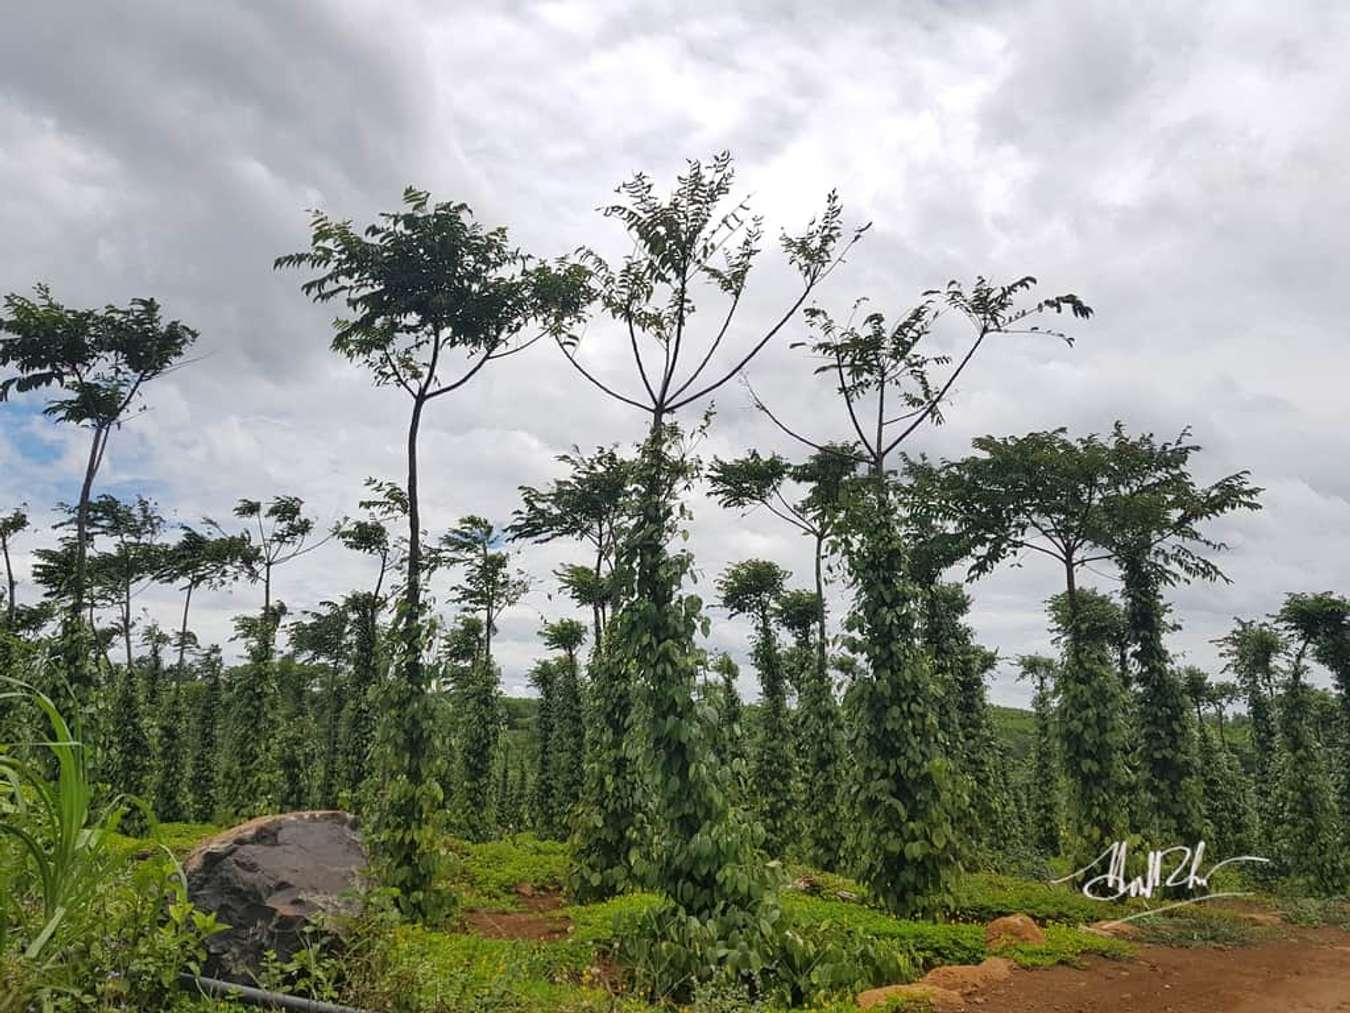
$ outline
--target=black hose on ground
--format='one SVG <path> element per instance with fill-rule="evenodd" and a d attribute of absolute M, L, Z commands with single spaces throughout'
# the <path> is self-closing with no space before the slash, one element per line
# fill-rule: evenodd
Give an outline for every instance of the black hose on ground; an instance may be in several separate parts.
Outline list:
<path fill-rule="evenodd" d="M 185 986 L 198 989 L 201 993 L 214 998 L 226 999 L 267 1008 L 300 1011 L 304 1013 L 366 1013 L 357 1008 L 268 991 L 221 980 L 182 973 L 179 978 Z"/>

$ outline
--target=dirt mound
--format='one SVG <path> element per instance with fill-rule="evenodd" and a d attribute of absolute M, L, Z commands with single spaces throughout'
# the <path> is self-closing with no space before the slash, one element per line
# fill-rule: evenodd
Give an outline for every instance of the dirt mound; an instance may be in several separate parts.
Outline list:
<path fill-rule="evenodd" d="M 920 1003 L 926 1000 L 933 1013 L 960 1013 L 966 1009 L 965 1002 L 959 993 L 945 989 L 919 984 L 907 984 L 874 989 L 862 993 L 856 998 L 860 1009 L 869 1009 L 897 999 L 908 999 Z"/>
<path fill-rule="evenodd" d="M 918 983 L 963 994 L 986 988 L 1010 977 L 1014 968 L 1013 962 L 1003 958 L 989 957 L 979 965 L 950 965 L 938 967 L 930 971 Z"/>
<path fill-rule="evenodd" d="M 1039 945 L 1045 942 L 1044 933 L 1032 918 L 1020 913 L 999 918 L 989 923 L 986 928 L 986 942 L 988 950 L 993 951 L 1009 946 L 1022 944 Z"/>

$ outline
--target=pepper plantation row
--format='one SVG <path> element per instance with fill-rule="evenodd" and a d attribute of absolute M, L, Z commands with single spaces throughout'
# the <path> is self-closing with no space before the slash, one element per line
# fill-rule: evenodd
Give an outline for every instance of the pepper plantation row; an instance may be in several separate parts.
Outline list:
<path fill-rule="evenodd" d="M 15 498 L 0 521 L 6 571 L 0 675 L 45 694 L 72 728 L 96 799 L 128 800 L 124 830 L 183 820 L 217 824 L 301 808 L 345 808 L 360 816 L 383 894 L 407 923 L 442 924 L 463 901 L 445 867 L 445 834 L 480 843 L 523 832 L 566 844 L 568 896 L 579 904 L 639 893 L 655 897 L 616 952 L 640 964 L 659 952 L 684 992 L 718 978 L 749 988 L 787 958 L 779 895 L 786 862 L 851 877 L 890 915 L 943 918 L 971 872 L 1042 878 L 1089 862 L 1117 840 L 1157 848 L 1204 841 L 1215 860 L 1254 852 L 1272 860 L 1255 875 L 1267 888 L 1334 897 L 1350 884 L 1350 600 L 1330 590 L 1271 588 L 1270 614 L 1239 619 L 1222 643 L 1223 673 L 1178 665 L 1167 643 L 1181 621 L 1168 599 L 1180 583 L 1225 581 L 1215 522 L 1260 507 L 1260 489 L 1246 472 L 1212 477 L 1189 431 L 1162 439 L 1119 422 L 1107 432 L 984 436 L 955 461 L 924 456 L 924 435 L 954 410 L 953 388 L 991 340 L 1072 341 L 1093 312 L 1076 294 L 1039 295 L 1035 278 L 955 280 L 888 314 L 835 289 L 835 267 L 867 253 L 865 224 L 851 224 L 833 192 L 801 231 L 771 234 L 734 191 L 733 163 L 726 154 L 689 165 L 666 192 L 641 173 L 620 186 L 602 222 L 624 232 L 633 252 L 613 263 L 588 248 L 552 261 L 524 253 L 461 205 L 409 188 L 398 208 L 363 226 L 316 211 L 308 247 L 275 262 L 299 277 L 302 296 L 336 308 L 330 346 L 406 407 L 406 458 L 389 463 L 399 482 L 353 476 L 352 518 L 320 531 L 298 490 L 236 504 L 229 519 L 171 526 L 152 500 L 99 493 L 99 472 L 124 420 L 155 397 L 155 380 L 184 363 L 199 334 L 147 298 L 101 309 L 69 308 L 45 287 L 6 297 L 0 321 L 0 414 L 24 402 L 89 436 L 88 469 L 55 531 L 36 531 Z M 454 416 L 456 394 L 486 371 L 515 370 L 526 357 L 555 356 L 583 390 L 631 412 L 629 442 L 563 455 L 564 477 L 521 493 L 510 518 L 465 517 L 446 532 L 426 531 L 418 470 L 435 451 L 418 438 L 427 412 Z M 736 662 L 707 648 L 709 605 L 692 592 L 687 509 L 694 489 L 811 540 L 814 569 L 804 582 L 772 559 L 743 559 L 716 576 L 715 605 L 751 623 L 756 702 L 739 699 Z M 984 687 L 998 654 L 975 640 L 966 618 L 980 578 L 1015 562 L 1044 575 L 1045 615 L 1059 654 L 1016 659 L 1035 691 L 1029 748 L 1015 752 L 996 730 Z M 789 438 L 801 453 L 699 459 L 708 401 L 773 341 L 791 342 L 820 391 L 810 414 L 755 397 L 766 435 Z M 529 590 L 513 545 L 555 541 L 576 546 L 578 562 L 549 574 L 561 611 L 541 627 L 535 705 L 503 700 L 493 642 L 499 616 Z M 11 890 L 0 941 L 18 954 L 41 942 L 54 908 L 37 900 L 45 844 L 1 852 Z M 307 552 L 361 554 L 371 581 L 299 607 L 283 605 L 286 565 Z M 232 586 L 261 600 L 235 619 L 245 657 L 233 665 L 192 632 L 193 594 Z M 6 753 L 51 776 L 49 715 L 23 695 L 5 697 L 0 734 Z M 762 257 L 779 257 L 797 286 L 766 324 L 742 321 L 742 300 Z M 135 598 L 151 583 L 179 589 L 182 613 L 172 629 L 138 619 Z M 588 351 L 600 339 L 620 342 L 633 367 L 626 385 L 596 372 Z M 41 598 L 19 601 L 12 557 L 29 545 Z M 932 350 L 938 322 L 967 334 L 958 357 Z M 9 821 L 25 796 L 15 787 L 0 812 Z"/>

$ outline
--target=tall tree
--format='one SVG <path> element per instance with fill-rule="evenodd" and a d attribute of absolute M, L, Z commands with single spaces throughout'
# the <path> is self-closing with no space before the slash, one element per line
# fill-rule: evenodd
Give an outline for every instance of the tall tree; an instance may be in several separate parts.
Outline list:
<path fill-rule="evenodd" d="M 754 451 L 736 460 L 714 460 L 709 474 L 712 490 L 720 505 L 748 512 L 763 509 L 813 541 L 814 592 L 795 592 L 778 603 L 779 616 L 796 637 L 795 660 L 788 673 L 799 697 L 798 717 L 802 775 L 800 786 L 806 797 L 801 807 L 804 844 L 809 859 L 820 868 L 834 869 L 840 860 L 839 805 L 844 747 L 841 717 L 827 663 L 828 637 L 825 592 L 826 547 L 840 513 L 842 485 L 857 468 L 845 447 L 827 447 L 796 466 L 777 454 L 765 457 Z M 789 498 L 788 483 L 806 488 L 803 498 Z"/>
<path fill-rule="evenodd" d="M 730 565 L 716 584 L 722 604 L 732 616 L 747 616 L 754 625 L 752 657 L 761 687 L 760 714 L 751 767 L 752 791 L 756 812 L 765 831 L 764 846 L 771 856 L 782 857 L 796 836 L 793 818 L 796 811 L 795 745 L 787 705 L 786 674 L 775 628 L 775 607 L 783 593 L 789 573 L 771 561 L 752 559 Z"/>
<path fill-rule="evenodd" d="M 1227 858 L 1250 853 L 1254 842 L 1254 810 L 1247 778 L 1222 740 L 1216 741 L 1204 719 L 1204 709 L 1216 700 L 1215 688 L 1210 684 L 1207 674 L 1197 666 L 1187 666 L 1178 675 L 1195 710 L 1199 747 L 1200 777 L 1202 781 L 1204 816 L 1208 825 L 1205 839 L 1218 857 Z"/>
<path fill-rule="evenodd" d="M 438 863 L 435 828 L 442 800 L 434 711 L 423 657 L 429 646 L 423 597 L 423 557 L 418 445 L 423 417 L 429 404 L 465 387 L 486 365 L 527 348 L 537 337 L 519 340 L 533 322 L 543 323 L 543 333 L 562 335 L 579 311 L 584 297 L 578 272 L 564 264 L 555 267 L 534 260 L 510 245 L 504 229 L 483 229 L 465 203 L 432 203 L 429 193 L 408 187 L 401 210 L 385 213 L 363 231 L 317 210 L 312 214 L 310 249 L 277 258 L 276 266 L 318 271 L 301 289 L 317 302 L 341 301 L 350 316 L 336 321 L 332 350 L 368 369 L 376 386 L 399 388 L 412 402 L 406 432 L 406 482 L 402 490 L 407 522 L 406 565 L 398 617 L 397 675 L 387 688 L 377 752 L 383 789 L 372 823 L 373 842 L 405 912 L 425 915 L 434 901 L 430 886 Z"/>
<path fill-rule="evenodd" d="M 1281 792 L 1285 818 L 1278 837 L 1286 869 L 1306 886 L 1319 894 L 1332 895 L 1344 890 L 1350 879 L 1350 865 L 1345 848 L 1344 831 L 1337 808 L 1323 739 L 1318 735 L 1313 688 L 1307 683 L 1307 662 L 1310 650 L 1315 658 L 1328 633 L 1339 637 L 1343 620 L 1340 603 L 1333 596 L 1290 594 L 1276 617 L 1290 637 L 1292 652 L 1279 713 L 1284 750 Z"/>
<path fill-rule="evenodd" d="M 1307 642 L 1313 658 L 1331 673 L 1340 705 L 1341 717 L 1339 771 L 1340 797 L 1343 821 L 1350 827 L 1350 599 L 1330 592 L 1298 593 L 1288 595 L 1281 611 L 1281 620 Z"/>
<path fill-rule="evenodd" d="M 814 452 L 806 462 L 795 466 L 779 455 L 763 456 L 753 450 L 742 458 L 730 460 L 714 459 L 708 474 L 712 491 L 722 506 L 746 511 L 761 508 L 813 540 L 815 593 L 817 598 L 815 667 L 818 679 L 825 671 L 828 640 L 825 606 L 825 572 L 826 546 L 840 513 L 843 484 L 858 468 L 848 445 L 828 445 Z M 785 488 L 790 481 L 806 487 L 806 495 L 801 499 L 789 500 Z"/>
<path fill-rule="evenodd" d="M 1047 310 L 1086 318 L 1092 312 L 1073 294 L 1022 307 L 1018 301 L 1036 282 L 1027 276 L 1003 287 L 979 278 L 969 292 L 953 280 L 944 290 L 927 292 L 921 302 L 893 324 L 879 311 L 868 312 L 857 325 L 852 320 L 865 301 L 858 300 L 848 321 L 840 324 L 823 308 L 813 307 L 807 314 L 815 339 L 804 343 L 818 360 L 816 374 L 827 376 L 843 403 L 857 443 L 849 458 L 866 472 L 847 487 L 841 542 L 855 594 L 852 620 L 867 662 L 865 675 L 854 682 L 847 696 L 857 771 L 855 844 L 864 878 L 888 907 L 899 912 L 946 905 L 957 858 L 957 836 L 953 823 L 958 804 L 940 717 L 942 685 L 919 641 L 918 595 L 889 460 L 921 426 L 943 422 L 943 405 L 957 380 L 990 335 L 1037 331 L 1027 320 Z M 974 333 L 965 354 L 939 385 L 930 380 L 930 368 L 949 364 L 948 356 L 928 354 L 926 342 L 939 315 L 949 311 L 967 321 Z M 785 433 L 823 453 L 827 447 L 800 434 L 757 400 L 759 406 Z"/>
<path fill-rule="evenodd" d="M 236 517 L 252 523 L 241 533 L 256 550 L 248 555 L 250 580 L 262 582 L 264 590 L 263 611 L 268 612 L 272 607 L 273 569 L 312 551 L 326 542 L 327 538 L 314 542 L 308 541 L 314 530 L 314 520 L 303 514 L 303 500 L 299 497 L 285 494 L 276 496 L 265 504 L 261 500 L 240 499 L 232 511 Z M 222 536 L 225 532 L 213 522 L 208 521 Z"/>
<path fill-rule="evenodd" d="M 634 679 L 647 697 L 647 736 L 657 784 L 655 884 L 684 915 L 714 922 L 717 937 L 749 939 L 758 929 L 757 913 L 767 894 L 747 832 L 728 807 L 721 769 L 707 761 L 707 730 L 697 714 L 693 692 L 700 658 L 692 640 L 702 620 L 698 600 L 681 594 L 689 558 L 669 551 L 677 526 L 680 493 L 689 479 L 689 462 L 676 443 L 678 414 L 729 382 L 787 325 L 846 250 L 838 200 L 831 194 L 824 214 L 797 237 L 784 235 L 780 244 L 802 280 L 794 299 L 728 366 L 711 366 L 735 316 L 763 233 L 744 203 L 725 208 L 734 180 L 730 156 L 723 153 L 707 165 L 691 160 L 668 197 L 658 196 L 650 179 L 641 173 L 619 187 L 620 200 L 603 211 L 621 223 L 634 243 L 633 252 L 615 269 L 590 250 L 583 256 L 601 307 L 626 334 L 643 393 L 632 397 L 605 383 L 579 362 L 575 347 L 560 341 L 570 364 L 607 395 L 642 412 L 649 422 L 635 472 L 635 516 L 622 553 L 629 586 L 605 650 L 612 677 Z M 720 297 L 725 308 L 699 355 L 693 330 L 700 293 Z M 601 864 L 595 876 L 626 863 L 625 856 L 591 849 L 588 860 Z M 615 808 L 602 800 L 607 813 L 598 823 L 611 828 Z M 606 828 L 606 841 L 621 839 Z M 631 825 L 638 815 L 619 816 Z M 606 697 L 620 699 L 621 688 Z"/>
<path fill-rule="evenodd" d="M 1177 840 L 1197 841 L 1205 836 L 1203 795 L 1195 726 L 1190 722 L 1185 689 L 1172 666 L 1164 641 L 1169 609 L 1163 598 L 1163 589 L 1191 579 L 1228 580 L 1204 553 L 1221 551 L 1225 546 L 1202 533 L 1204 523 L 1237 509 L 1258 509 L 1257 493 L 1243 471 L 1200 488 L 1190 473 L 1190 458 L 1199 447 L 1188 442 L 1185 430 L 1176 440 L 1157 442 L 1150 433 L 1131 437 L 1117 421 L 1109 445 L 1111 483 L 1102 505 L 1103 528 L 1096 540 L 1111 552 L 1120 570 L 1139 709 L 1141 771 L 1151 789 L 1147 794 L 1154 840 L 1161 845 Z"/>
<path fill-rule="evenodd" d="M 131 668 L 133 661 L 133 600 L 136 594 L 162 575 L 167 558 L 165 548 L 158 542 L 165 522 L 155 503 L 139 495 L 133 503 L 125 503 L 107 494 L 96 498 L 89 506 L 88 526 L 91 534 L 111 539 L 113 546 L 109 551 L 95 555 L 90 562 L 94 575 L 93 584 L 100 585 L 119 610 L 118 627 L 123 638 L 126 665 Z"/>
<path fill-rule="evenodd" d="M 1279 658 L 1285 648 L 1284 637 L 1267 623 L 1237 620 L 1235 628 L 1217 642 L 1227 670 L 1233 674 L 1244 692 L 1248 717 L 1251 724 L 1255 778 L 1258 787 L 1257 808 L 1263 836 L 1269 839 L 1275 832 L 1282 819 L 1277 788 L 1280 782 L 1283 746 L 1277 722 L 1277 703 L 1279 672 Z"/>
<path fill-rule="evenodd" d="M 565 537 L 583 539 L 595 552 L 589 567 L 566 567 L 560 574 L 564 587 L 579 604 L 592 610 L 593 643 L 598 646 L 603 638 L 604 625 L 612 603 L 615 548 L 623 534 L 633 462 L 619 455 L 615 448 L 599 448 L 588 456 L 576 448 L 556 459 L 570 468 L 570 473 L 543 490 L 524 485 L 519 488 L 523 502 L 505 531 L 512 539 L 543 543 Z"/>
<path fill-rule="evenodd" d="M 463 608 L 477 615 L 481 620 L 480 659 L 489 667 L 492 663 L 492 638 L 497 628 L 497 620 L 503 611 L 519 602 L 529 590 L 529 581 L 522 571 L 511 569 L 511 554 L 494 550 L 503 540 L 501 534 L 489 520 L 471 514 L 440 539 L 439 558 L 445 565 L 457 567 L 461 570 L 461 580 L 452 590 L 453 599 Z"/>
<path fill-rule="evenodd" d="M 0 366 L 13 372 L 0 380 L 0 403 L 14 394 L 53 388 L 43 414 L 90 431 L 90 445 L 77 504 L 69 619 L 76 625 L 66 638 L 66 676 L 81 708 L 91 707 L 94 676 L 76 630 L 85 612 L 89 506 L 95 479 L 104 459 L 112 431 L 120 426 L 137 404 L 145 385 L 168 371 L 198 336 L 196 331 L 178 321 L 163 322 L 158 302 L 152 299 L 134 299 L 125 309 L 109 305 L 102 310 L 69 308 L 55 301 L 46 285 L 35 287 L 36 299 L 10 293 L 4 300 L 4 314 L 0 316 Z"/>
<path fill-rule="evenodd" d="M 973 442 L 980 454 L 955 463 L 947 469 L 948 493 L 957 521 L 971 537 L 975 555 L 970 574 L 983 576 L 1012 553 L 1031 552 L 1055 561 L 1064 577 L 1062 638 L 1065 646 L 1065 662 L 1058 679 L 1063 759 L 1073 791 L 1073 814 L 1079 839 L 1074 852 L 1097 854 L 1109 843 L 1122 838 L 1125 813 L 1119 801 L 1126 796 L 1126 741 L 1124 689 L 1112 650 L 1088 636 L 1099 632 L 1082 611 L 1078 575 L 1081 568 L 1111 556 L 1095 542 L 1103 528 L 1103 500 L 1110 491 L 1113 465 L 1109 447 L 1095 435 L 1074 441 L 1059 430 L 1006 438 L 980 437 Z"/>
<path fill-rule="evenodd" d="M 16 593 L 17 581 L 11 556 L 11 546 L 15 537 L 29 526 L 29 520 L 24 508 L 20 506 L 4 515 L 0 515 L 0 554 L 4 561 L 7 591 L 5 599 L 5 628 L 12 632 L 17 626 L 17 600 Z"/>
<path fill-rule="evenodd" d="M 189 644 L 193 639 L 189 630 L 189 614 L 194 592 L 200 588 L 220 588 L 239 579 L 247 573 L 254 560 L 256 549 L 243 535 L 206 535 L 184 524 L 181 536 L 165 555 L 161 578 L 178 583 L 185 596 L 177 640 L 178 657 L 177 668 L 184 672 Z"/>

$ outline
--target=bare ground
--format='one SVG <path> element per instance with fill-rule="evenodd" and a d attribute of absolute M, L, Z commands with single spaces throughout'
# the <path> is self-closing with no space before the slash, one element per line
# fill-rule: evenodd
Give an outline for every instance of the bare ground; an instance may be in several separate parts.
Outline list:
<path fill-rule="evenodd" d="M 966 1009 L 983 1013 L 1196 1013 L 1350 1013 L 1350 933 L 1326 928 L 1294 931 L 1282 940 L 1229 949 L 1141 947 L 1135 960 L 1116 961 L 1091 958 L 1080 968 L 1063 966 L 1014 973 L 1010 979 L 966 998 Z"/>

